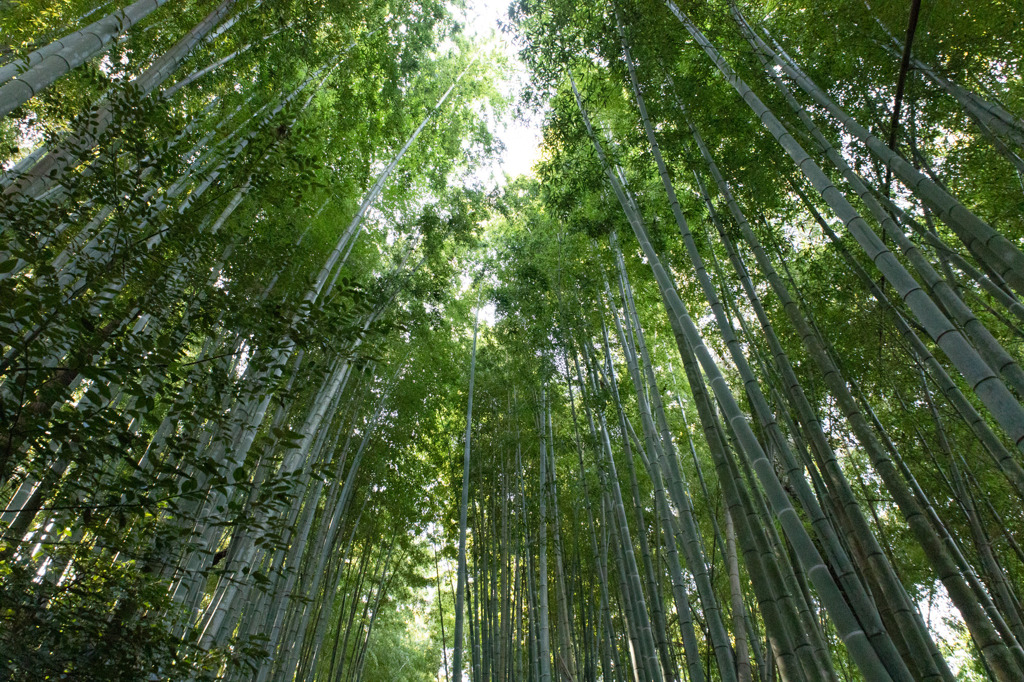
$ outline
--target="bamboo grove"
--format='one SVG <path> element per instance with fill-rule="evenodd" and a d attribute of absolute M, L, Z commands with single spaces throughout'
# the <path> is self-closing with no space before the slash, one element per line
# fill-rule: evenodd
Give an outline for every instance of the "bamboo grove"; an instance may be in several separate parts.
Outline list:
<path fill-rule="evenodd" d="M 624 681 L 1024 680 L 1024 369 L 1024 31 L 1024 9 L 1008 3 L 635 0 L 581 3 L 516 0 L 501 23 L 520 58 L 465 34 L 463 9 L 435 2 L 299 0 L 139 0 L 0 3 L 0 188 L 0 658 L 7 679 Z M 543 121 L 543 147 L 532 174 L 495 183 L 484 176 L 502 152 L 495 123 L 526 109 Z"/>

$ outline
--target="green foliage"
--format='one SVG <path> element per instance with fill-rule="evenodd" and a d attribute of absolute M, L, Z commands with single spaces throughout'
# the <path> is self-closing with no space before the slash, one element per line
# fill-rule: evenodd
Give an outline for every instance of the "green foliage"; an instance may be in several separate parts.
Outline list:
<path fill-rule="evenodd" d="M 611 164 L 619 169 L 658 253 L 805 527 L 835 574 L 838 569 L 794 487 L 805 473 L 831 524 L 844 532 L 858 506 L 914 605 L 937 603 L 932 631 L 959 679 L 983 679 L 992 671 L 943 589 L 932 552 L 906 531 L 907 517 L 822 374 L 820 361 L 775 295 L 692 138 L 688 118 L 700 131 L 760 243 L 866 414 L 932 526 L 980 578 L 971 599 L 990 594 L 1013 628 L 1024 565 L 1019 490 L 963 418 L 965 402 L 998 435 L 998 424 L 840 223 L 824 213 L 840 237 L 833 244 L 809 209 L 825 210 L 790 159 L 662 3 L 514 2 L 507 17 L 529 79 L 518 102 L 504 88 L 516 68 L 502 52 L 470 42 L 450 6 L 437 2 L 241 1 L 149 90 L 139 78 L 220 2 L 167 3 L 0 122 L 0 527 L 0 661 L 11 679 L 435 679 L 452 647 L 463 435 L 473 317 L 485 310 L 477 360 L 472 432 L 467 658 L 481 679 L 501 661 L 509 678 L 529 679 L 536 631 L 541 452 L 553 452 L 547 539 L 552 647 L 577 680 L 629 676 L 637 623 L 626 585 L 631 553 L 655 575 L 643 586 L 655 631 L 660 608 L 672 643 L 683 638 L 668 563 L 644 414 L 656 392 L 692 505 L 715 600 L 731 602 L 721 531 L 733 487 L 749 500 L 739 534 L 786 582 L 778 590 L 807 604 L 807 632 L 820 620 L 824 664 L 853 679 L 859 672 L 768 509 L 733 420 L 717 427 L 698 411 L 662 297 L 583 124 L 573 82 Z M 887 141 L 907 8 L 898 2 L 772 0 L 743 7 L 848 114 Z M 1024 237 L 1024 128 L 986 129 L 940 81 L 912 67 L 894 147 L 1017 246 Z M 1019 122 L 1024 105 L 1022 10 L 1011 2 L 966 8 L 945 0 L 923 6 L 913 53 L 924 65 Z M 997 273 L 846 131 L 797 90 L 796 100 L 858 172 L 995 284 L 980 282 L 920 233 L 912 239 L 1013 358 L 1024 352 L 1022 321 Z M 615 14 L 631 49 L 643 98 L 683 214 L 786 444 L 807 460 L 793 472 L 753 410 L 680 235 L 637 110 Z M 720 1 L 679 3 L 858 211 L 868 209 L 819 152 Z M 2 5 L 0 61 L 19 58 L 113 11 L 118 3 L 21 0 Z M 487 124 L 519 107 L 543 118 L 543 152 L 534 173 L 490 192 L 475 175 L 501 148 Z M 780 347 L 768 341 L 701 194 L 697 178 L 710 188 L 709 202 L 740 250 Z M 784 353 L 852 492 L 842 498 L 781 370 Z M 752 644 L 764 645 L 772 622 L 753 562 L 741 571 Z M 958 404 L 893 324 L 903 314 L 966 398 Z M 635 380 L 624 361 L 643 332 L 655 381 Z M 860 536 L 838 532 L 865 584 L 877 589 Z M 870 294 L 839 247 L 854 253 L 892 305 Z M 699 668 L 714 670 L 713 641 L 697 631 Z M 711 623 L 703 594 L 689 605 L 700 627 Z M 706 441 L 721 427 L 727 462 Z M 628 511 L 624 527 L 609 519 L 620 501 Z M 613 316 L 630 317 L 620 342 Z M 628 278 L 636 308 L 622 298 Z"/>

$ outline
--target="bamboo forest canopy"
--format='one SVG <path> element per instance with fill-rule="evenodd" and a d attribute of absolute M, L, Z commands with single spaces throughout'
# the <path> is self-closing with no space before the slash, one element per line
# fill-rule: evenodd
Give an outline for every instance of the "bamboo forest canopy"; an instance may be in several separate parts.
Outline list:
<path fill-rule="evenodd" d="M 497 682 L 1022 681 L 1024 669 L 1024 4 L 943 0 L 516 0 L 508 7 L 414 0 L 0 0 L 0 678 L 14 680 L 399 680 Z"/>

